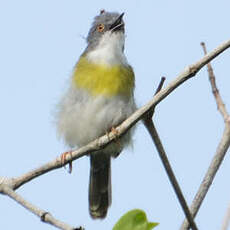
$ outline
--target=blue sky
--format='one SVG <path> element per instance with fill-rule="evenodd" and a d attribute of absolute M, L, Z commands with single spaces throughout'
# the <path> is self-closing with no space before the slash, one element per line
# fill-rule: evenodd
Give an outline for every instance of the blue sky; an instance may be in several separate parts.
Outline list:
<path fill-rule="evenodd" d="M 86 44 L 82 37 L 86 36 L 94 16 L 103 8 L 109 11 L 125 12 L 126 32 L 126 55 L 136 74 L 136 88 L 135 95 L 138 106 L 144 105 L 152 96 L 161 76 L 166 76 L 166 85 L 187 66 L 204 56 L 199 42 L 205 41 L 209 51 L 230 37 L 229 28 L 229 16 L 230 2 L 226 0 L 214 1 L 184 1 L 180 0 L 146 1 L 107 1 L 103 0 L 93 1 L 60 1 L 48 0 L 33 1 L 17 0 L 0 1 L 0 74 L 1 78 L 0 93 L 1 114 L 0 119 L 1 161 L 0 176 L 17 176 L 56 157 L 67 149 L 62 142 L 57 139 L 54 121 L 55 106 L 64 92 L 73 67 Z M 113 202 L 106 219 L 102 221 L 92 220 L 88 214 L 88 195 L 89 159 L 85 157 L 74 162 L 72 175 L 61 169 L 51 172 L 25 185 L 17 191 L 34 204 L 50 212 L 56 217 L 75 226 L 83 225 L 86 229 L 111 229 L 122 214 L 134 208 L 143 209 L 151 221 L 160 222 L 159 230 L 178 229 L 184 216 L 155 148 L 143 125 L 139 123 L 135 133 L 133 150 L 125 150 L 112 164 Z M 188 203 L 192 201 L 215 151 L 223 131 L 224 125 L 213 98 L 207 76 L 205 67 L 197 76 L 184 84 L 163 101 L 156 109 L 154 121 Z M 199 229 L 219 230 L 230 199 L 229 169 L 230 159 L 228 153 L 205 200 L 196 219 Z M 8 198 L 0 195 L 0 211 L 1 217 L 0 229 L 52 229 L 51 226 L 41 223 L 38 218 Z M 230 71 L 229 67 L 230 49 L 212 62 L 221 94 L 228 109 L 230 110 Z"/>

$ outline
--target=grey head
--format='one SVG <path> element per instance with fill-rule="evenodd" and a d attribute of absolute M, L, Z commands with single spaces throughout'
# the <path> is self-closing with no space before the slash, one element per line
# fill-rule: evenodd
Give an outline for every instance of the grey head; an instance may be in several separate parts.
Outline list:
<path fill-rule="evenodd" d="M 106 32 L 117 33 L 124 33 L 124 24 L 123 17 L 124 13 L 118 14 L 120 13 L 114 12 L 106 12 L 105 10 L 101 10 L 99 15 L 95 17 L 87 37 L 87 41 L 88 45 L 87 50 L 97 46 L 99 42 L 102 37 Z"/>

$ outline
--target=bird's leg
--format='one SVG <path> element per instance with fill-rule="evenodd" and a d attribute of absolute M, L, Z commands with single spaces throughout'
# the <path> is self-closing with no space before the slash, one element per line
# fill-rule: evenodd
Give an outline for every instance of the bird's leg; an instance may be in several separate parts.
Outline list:
<path fill-rule="evenodd" d="M 70 155 L 71 159 L 72 157 L 72 150 L 65 152 L 62 154 L 61 155 L 61 162 L 63 166 L 64 164 L 64 168 L 67 168 L 65 166 L 67 155 Z M 68 172 L 71 173 L 72 171 L 72 161 L 70 161 L 69 164 L 69 168 Z"/>

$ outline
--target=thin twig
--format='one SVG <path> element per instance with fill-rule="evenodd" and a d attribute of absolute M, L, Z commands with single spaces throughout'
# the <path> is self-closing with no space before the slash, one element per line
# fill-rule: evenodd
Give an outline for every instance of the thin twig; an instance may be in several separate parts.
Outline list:
<path fill-rule="evenodd" d="M 208 63 L 208 72 L 211 85 L 214 96 L 219 110 L 224 119 L 225 125 L 224 131 L 222 137 L 218 146 L 216 152 L 208 169 L 203 180 L 195 197 L 190 208 L 191 213 L 193 217 L 195 217 L 208 191 L 221 164 L 228 149 L 230 145 L 230 117 L 228 113 L 222 100 L 216 85 L 215 78 L 212 68 L 210 63 Z M 189 226 L 187 220 L 184 220 L 184 221 L 180 229 L 181 230 L 185 230 L 189 229 Z M 201 43 L 202 46 L 205 54 L 207 53 L 206 48 L 204 43 Z"/>
<path fill-rule="evenodd" d="M 216 101 L 218 109 L 223 117 L 225 123 L 226 122 L 230 122 L 229 119 L 229 115 L 221 97 L 218 89 L 216 83 L 215 76 L 213 70 L 213 69 L 210 62 L 207 64 L 207 68 L 210 82 L 212 89 L 212 91 Z M 203 49 L 205 55 L 207 54 L 207 50 L 204 42 L 202 42 L 201 45 Z"/>
<path fill-rule="evenodd" d="M 164 76 L 161 78 L 161 80 L 156 90 L 154 95 L 155 95 L 160 92 L 166 79 Z M 155 107 L 154 107 L 146 114 L 145 118 L 146 116 L 146 119 L 152 119 L 154 113 Z"/>
<path fill-rule="evenodd" d="M 7 195 L 11 198 L 36 215 L 40 218 L 42 222 L 48 223 L 60 229 L 65 230 L 76 230 L 76 228 L 72 227 L 65 223 L 54 218 L 50 213 L 40 209 L 34 205 L 27 201 L 25 199 L 10 188 L 7 186 L 3 186 L 2 188 L 2 192 Z"/>
<path fill-rule="evenodd" d="M 194 219 L 196 215 L 208 191 L 208 190 L 212 183 L 214 179 L 215 175 L 219 168 L 220 164 L 221 164 L 228 149 L 230 144 L 229 135 L 230 137 L 230 128 L 226 126 L 223 134 L 216 152 L 205 175 L 203 180 L 197 192 L 190 208 L 190 211 Z M 184 220 L 184 221 L 180 229 L 181 230 L 185 230 L 189 229 L 189 226 L 187 220 Z"/>
<path fill-rule="evenodd" d="M 161 78 L 161 80 L 156 90 L 155 95 L 160 92 L 166 79 L 164 76 Z"/>
<path fill-rule="evenodd" d="M 187 204 L 180 187 L 178 182 L 173 171 L 165 151 L 157 131 L 154 124 L 152 120 L 152 118 L 154 111 L 154 107 L 143 119 L 145 126 L 147 129 L 156 147 L 159 154 L 161 160 L 174 190 L 180 203 L 185 215 L 193 230 L 197 230 L 198 229 L 194 221 Z M 162 78 L 160 83 L 155 93 L 155 95 L 160 91 L 163 85 L 165 78 Z"/>
<path fill-rule="evenodd" d="M 159 137 L 156 129 L 153 123 L 153 122 L 148 121 L 150 122 L 146 124 L 146 127 L 151 136 L 152 140 L 153 140 L 155 145 L 157 149 L 161 160 L 163 164 L 171 183 L 179 201 L 184 212 L 186 217 L 188 220 L 192 229 L 195 230 L 197 230 L 198 229 L 194 221 L 187 204 L 179 185 L 175 176 L 172 169 L 167 156 L 162 145 L 161 141 Z"/>
<path fill-rule="evenodd" d="M 116 138 L 123 135 L 134 125 L 140 120 L 153 108 L 178 87 L 184 82 L 192 77 L 205 65 L 220 54 L 230 47 L 230 39 L 220 45 L 201 59 L 195 63 L 187 67 L 170 83 L 163 89 L 150 101 L 144 106 L 139 109 L 120 125 L 115 129 L 117 130 L 116 135 L 112 132 L 101 137 L 83 147 L 76 150 L 72 152 L 72 156 L 68 155 L 66 156 L 65 163 L 66 164 L 83 156 L 103 148 L 111 142 Z M 63 167 L 61 157 L 54 160 L 49 162 L 42 166 L 35 169 L 16 178 L 4 182 L 6 183 L 14 189 L 16 189 L 33 179 L 50 171 L 58 168 Z"/>
<path fill-rule="evenodd" d="M 184 69 L 181 74 L 178 75 L 176 79 L 154 96 L 154 98 L 149 102 L 134 113 L 126 120 L 120 125 L 116 129 L 116 135 L 112 132 L 101 137 L 83 147 L 72 152 L 72 154 L 67 155 L 65 159 L 65 164 L 62 163 L 61 157 L 56 158 L 56 159 L 45 164 L 18 177 L 14 178 L 4 178 L 0 177 L 0 193 L 7 194 L 6 188 L 14 190 L 26 183 L 52 170 L 62 167 L 70 162 L 95 151 L 102 149 L 116 138 L 121 136 L 125 134 L 128 130 L 140 120 L 159 103 L 173 91 L 178 87 L 184 82 L 194 76 L 201 68 L 220 54 L 230 47 L 230 39 L 220 45 L 211 52 L 205 56 L 197 62 L 191 65 Z"/>

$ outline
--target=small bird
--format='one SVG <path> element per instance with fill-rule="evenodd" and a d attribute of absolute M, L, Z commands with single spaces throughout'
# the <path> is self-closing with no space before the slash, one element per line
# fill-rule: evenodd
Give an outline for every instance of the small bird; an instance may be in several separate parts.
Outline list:
<path fill-rule="evenodd" d="M 95 17 L 87 37 L 87 47 L 80 57 L 74 68 L 70 82 L 70 85 L 58 106 L 57 123 L 58 134 L 63 138 L 66 144 L 72 148 L 77 146 L 81 147 L 112 130 L 118 125 L 132 114 L 136 109 L 134 98 L 135 79 L 133 69 L 128 63 L 124 53 L 125 33 L 125 28 L 123 18 L 124 13 L 108 12 L 101 10 L 100 14 Z M 90 154 L 90 163 L 89 202 L 89 211 L 92 218 L 105 218 L 108 208 L 111 203 L 111 157 L 117 157 L 124 147 L 131 143 L 131 130 L 115 142 L 111 143 L 103 149 Z"/>

